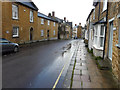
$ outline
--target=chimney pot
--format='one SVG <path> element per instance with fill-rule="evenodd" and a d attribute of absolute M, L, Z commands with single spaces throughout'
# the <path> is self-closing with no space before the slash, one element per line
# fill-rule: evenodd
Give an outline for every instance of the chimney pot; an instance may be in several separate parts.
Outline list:
<path fill-rule="evenodd" d="M 54 18 L 55 16 L 55 12 L 53 10 L 52 15 Z"/>
<path fill-rule="evenodd" d="M 66 17 L 64 17 L 64 21 L 66 21 Z"/>
<path fill-rule="evenodd" d="M 51 17 L 51 13 L 49 13 L 48 16 Z"/>

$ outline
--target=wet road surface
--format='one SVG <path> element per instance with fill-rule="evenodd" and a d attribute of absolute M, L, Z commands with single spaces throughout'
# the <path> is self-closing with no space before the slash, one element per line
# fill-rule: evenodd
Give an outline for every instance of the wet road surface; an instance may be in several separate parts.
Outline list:
<path fill-rule="evenodd" d="M 64 66 L 66 66 L 65 67 L 58 83 L 57 84 L 56 88 L 62 88 L 63 81 L 67 71 L 74 49 L 76 48 L 75 43 L 77 41 L 73 40 L 63 40 L 59 41 L 50 41 L 46 43 L 42 42 L 42 45 L 32 46 L 29 48 L 25 48 L 19 52 L 15 54 L 4 56 L 3 55 L 2 64 L 2 79 L 3 88 L 53 88 L 54 85 Z M 70 46 L 70 42 L 71 44 L 71 49 Z"/>

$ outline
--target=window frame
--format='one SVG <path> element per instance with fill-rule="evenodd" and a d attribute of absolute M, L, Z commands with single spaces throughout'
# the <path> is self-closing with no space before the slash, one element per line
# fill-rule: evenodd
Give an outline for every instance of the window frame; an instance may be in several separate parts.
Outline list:
<path fill-rule="evenodd" d="M 19 27 L 18 26 L 14 26 L 13 29 L 14 30 L 14 28 L 17 28 L 16 31 L 17 29 L 17 33 L 18 34 L 14 35 L 14 31 L 13 30 L 12 32 L 12 36 L 13 38 L 18 37 L 19 37 Z"/>
<path fill-rule="evenodd" d="M 48 25 L 50 25 L 50 20 L 48 20 Z"/>
<path fill-rule="evenodd" d="M 12 19 L 17 20 L 19 19 L 19 12 L 18 5 L 14 4 L 12 4 Z M 13 12 L 14 11 L 13 7 L 14 5 L 15 7 L 14 8 L 17 7 L 16 11 L 17 9 L 17 12 L 16 15 L 17 13 L 16 17 L 14 17 Z"/>
<path fill-rule="evenodd" d="M 41 24 L 44 24 L 44 19 L 41 19 Z"/>
<path fill-rule="evenodd" d="M 41 37 L 44 37 L 44 30 L 41 30 Z"/>
<path fill-rule="evenodd" d="M 56 25 L 55 21 L 54 23 L 54 27 Z"/>
<path fill-rule="evenodd" d="M 32 10 L 30 10 L 30 22 L 33 23 L 34 21 L 34 11 Z M 32 20 L 31 17 L 31 11 L 32 13 Z"/>
<path fill-rule="evenodd" d="M 54 37 L 56 35 L 56 31 L 54 29 L 53 33 Z"/>

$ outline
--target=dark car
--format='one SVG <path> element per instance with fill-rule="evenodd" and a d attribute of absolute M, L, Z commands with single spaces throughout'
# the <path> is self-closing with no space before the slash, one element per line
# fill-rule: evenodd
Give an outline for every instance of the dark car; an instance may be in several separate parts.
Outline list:
<path fill-rule="evenodd" d="M 13 43 L 3 38 L 0 38 L 0 46 L 2 46 L 2 50 L 0 50 L 0 52 L 4 53 L 5 52 L 9 52 L 13 51 L 14 52 L 18 52 L 19 50 L 19 45 L 17 43 Z"/>

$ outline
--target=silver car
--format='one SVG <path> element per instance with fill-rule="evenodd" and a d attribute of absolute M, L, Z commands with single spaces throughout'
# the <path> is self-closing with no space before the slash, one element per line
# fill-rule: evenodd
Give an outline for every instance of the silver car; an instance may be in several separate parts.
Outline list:
<path fill-rule="evenodd" d="M 19 50 L 19 45 L 17 43 L 13 43 L 3 38 L 0 38 L 0 46 L 2 50 L 0 50 L 0 52 L 4 53 L 5 52 L 9 52 L 13 51 L 14 52 L 18 52 Z"/>

